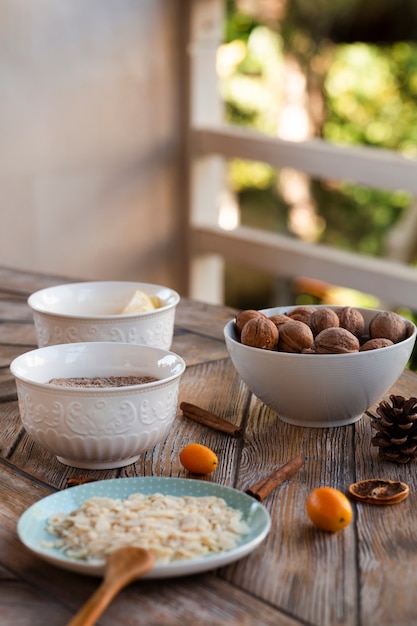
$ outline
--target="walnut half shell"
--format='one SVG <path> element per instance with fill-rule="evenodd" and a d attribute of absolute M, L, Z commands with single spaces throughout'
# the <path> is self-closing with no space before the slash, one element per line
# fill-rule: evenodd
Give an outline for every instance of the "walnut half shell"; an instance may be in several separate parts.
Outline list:
<path fill-rule="evenodd" d="M 355 499 L 363 502 L 380 505 L 395 504 L 400 502 L 409 496 L 409 488 L 407 484 L 402 482 L 386 479 L 368 479 L 349 485 L 348 490 L 349 494 Z"/>

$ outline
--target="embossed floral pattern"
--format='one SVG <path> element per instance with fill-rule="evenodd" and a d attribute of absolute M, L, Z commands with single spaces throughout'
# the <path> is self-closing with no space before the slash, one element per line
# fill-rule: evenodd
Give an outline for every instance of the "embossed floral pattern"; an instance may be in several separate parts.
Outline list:
<path fill-rule="evenodd" d="M 152 346 L 169 349 L 172 341 L 174 319 L 170 310 L 158 319 L 150 319 L 146 321 L 133 321 L 121 320 L 116 323 L 105 321 L 98 323 L 93 323 L 78 319 L 75 324 L 64 320 L 57 321 L 34 313 L 34 321 L 39 347 L 68 343 L 100 341 L 106 341 L 128 343 Z"/>

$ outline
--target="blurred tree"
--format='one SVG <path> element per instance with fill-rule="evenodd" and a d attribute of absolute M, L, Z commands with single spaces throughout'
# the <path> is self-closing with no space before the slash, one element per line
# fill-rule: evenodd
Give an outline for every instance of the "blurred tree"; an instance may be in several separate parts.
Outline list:
<path fill-rule="evenodd" d="M 223 93 L 230 121 L 286 137 L 291 129 L 293 139 L 321 136 L 331 141 L 364 144 L 396 149 L 413 156 L 417 153 L 417 44 L 411 41 L 417 26 L 417 4 L 410 0 L 401 0 L 395 4 L 387 0 L 369 0 L 365 3 L 354 0 L 287 0 L 266 1 L 237 0 L 228 2 L 226 42 L 244 41 L 246 52 L 232 74 L 224 82 Z M 242 220 L 253 223 L 265 213 L 263 206 L 279 215 L 274 222 L 295 235 L 372 255 L 387 254 L 386 238 L 389 232 L 411 206 L 410 195 L 402 193 L 385 193 L 346 184 L 330 184 L 323 181 L 292 180 L 292 189 L 285 172 L 274 173 L 266 165 L 262 186 L 251 180 L 252 164 L 246 164 L 246 184 L 244 163 L 233 164 L 230 174 L 241 200 Z M 414 263 L 415 253 L 413 246 L 404 246 L 409 252 L 406 261 Z M 253 188 L 259 188 L 258 204 L 253 205 Z M 284 84 L 289 75 L 292 93 L 285 93 Z M 295 84 L 299 86 L 298 102 L 294 101 Z"/>

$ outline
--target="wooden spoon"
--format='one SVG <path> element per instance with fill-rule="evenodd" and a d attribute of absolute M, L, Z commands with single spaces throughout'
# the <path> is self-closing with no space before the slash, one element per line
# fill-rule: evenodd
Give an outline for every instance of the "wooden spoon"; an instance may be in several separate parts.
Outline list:
<path fill-rule="evenodd" d="M 70 621 L 67 626 L 92 626 L 110 603 L 119 591 L 126 586 L 152 569 L 155 561 L 155 556 L 151 551 L 137 547 L 131 546 L 127 546 L 116 550 L 110 555 L 106 565 L 104 578 L 101 584 L 87 602 L 83 605 L 79 611 Z"/>

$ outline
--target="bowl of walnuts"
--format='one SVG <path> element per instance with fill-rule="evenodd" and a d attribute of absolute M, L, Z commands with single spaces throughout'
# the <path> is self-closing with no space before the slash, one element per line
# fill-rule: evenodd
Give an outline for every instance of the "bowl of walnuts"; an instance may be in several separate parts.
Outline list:
<path fill-rule="evenodd" d="M 278 307 L 259 310 L 243 310 L 225 325 L 224 334 L 227 348 L 233 364 L 243 381 L 252 393 L 277 413 L 279 418 L 293 425 L 313 427 L 333 427 L 351 424 L 360 419 L 365 411 L 382 398 L 399 378 L 411 355 L 416 340 L 417 328 L 411 321 L 392 311 L 345 306 L 316 305 Z"/>

